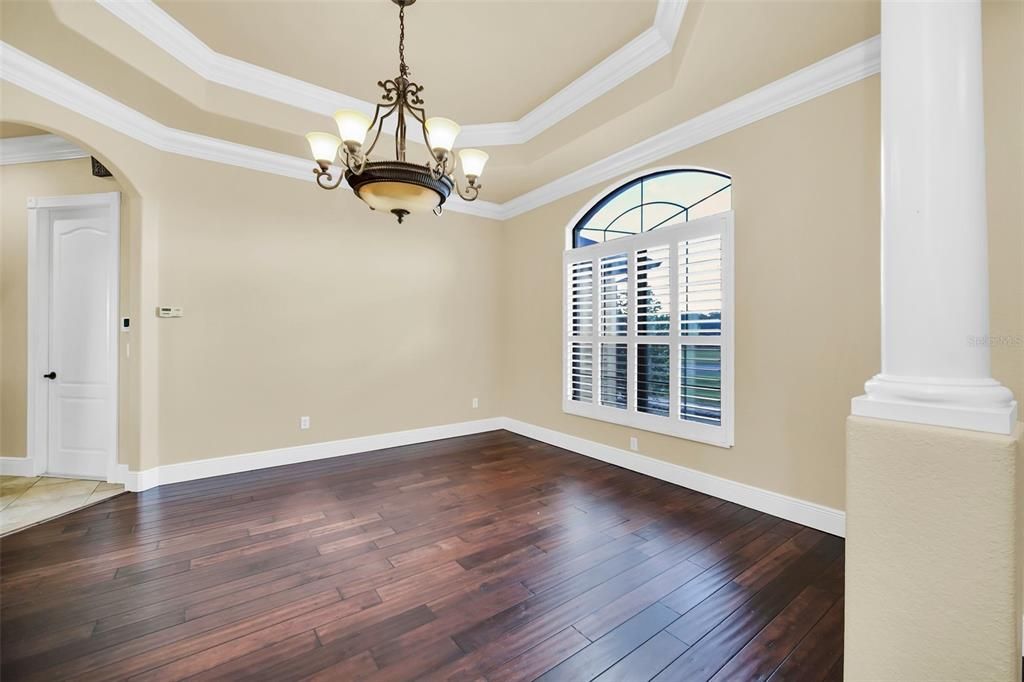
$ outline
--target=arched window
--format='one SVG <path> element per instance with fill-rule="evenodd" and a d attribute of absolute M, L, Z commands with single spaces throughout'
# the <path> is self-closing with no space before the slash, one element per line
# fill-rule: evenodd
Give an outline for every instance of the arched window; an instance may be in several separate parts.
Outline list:
<path fill-rule="evenodd" d="M 631 180 L 603 197 L 593 205 L 573 227 L 571 247 L 576 248 L 633 235 L 681 222 L 685 222 L 731 209 L 731 178 L 723 173 L 702 169 L 673 169 L 653 172 Z"/>
<path fill-rule="evenodd" d="M 564 308 L 563 327 L 563 410 L 568 413 L 729 447 L 733 442 L 733 300 L 733 214 L 731 210 L 731 177 L 720 172 L 698 169 L 674 169 L 645 173 L 597 198 L 570 227 L 572 239 L 563 257 Z"/>

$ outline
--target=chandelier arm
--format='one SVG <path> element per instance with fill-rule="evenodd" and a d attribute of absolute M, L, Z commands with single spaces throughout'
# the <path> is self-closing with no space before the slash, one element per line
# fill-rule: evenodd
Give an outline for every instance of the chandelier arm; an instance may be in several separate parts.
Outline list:
<path fill-rule="evenodd" d="M 364 158 L 369 156 L 378 142 L 382 132 L 384 120 L 392 114 L 399 103 L 397 102 L 390 104 L 377 104 L 374 120 L 369 129 L 372 129 L 376 124 L 377 131 L 371 143 L 362 154 Z M 382 115 L 379 113 L 385 108 L 388 110 Z"/>
<path fill-rule="evenodd" d="M 345 164 L 347 169 L 354 175 L 360 175 L 365 168 L 368 158 L 366 154 L 350 154 L 346 148 L 345 150 Z"/>
<path fill-rule="evenodd" d="M 483 185 L 476 184 L 472 184 L 466 187 L 465 192 L 462 188 L 457 178 L 453 176 L 453 181 L 457 194 L 464 200 L 470 202 L 476 200 Z"/>
<path fill-rule="evenodd" d="M 335 189 L 340 185 L 343 179 L 343 173 L 339 173 L 337 181 L 331 184 L 324 184 L 324 177 L 328 183 L 334 178 L 330 171 L 325 171 L 315 167 L 314 172 L 316 176 L 316 182 L 320 188 L 331 190 L 331 189 Z"/>

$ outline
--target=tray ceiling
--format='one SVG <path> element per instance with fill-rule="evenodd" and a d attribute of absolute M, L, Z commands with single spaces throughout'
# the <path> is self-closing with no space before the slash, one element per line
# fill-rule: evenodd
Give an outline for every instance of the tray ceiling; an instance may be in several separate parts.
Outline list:
<path fill-rule="evenodd" d="M 421 0 L 406 10 L 406 52 L 414 80 L 425 86 L 428 114 L 448 116 L 464 124 L 515 121 L 653 25 L 657 0 L 536 1 L 526 0 Z M 157 5 L 216 52 L 366 101 L 377 100 L 377 80 L 397 75 L 398 8 L 386 0 L 332 2 L 296 0 L 239 0 L 232 2 L 195 2 L 191 0 L 158 0 Z"/>

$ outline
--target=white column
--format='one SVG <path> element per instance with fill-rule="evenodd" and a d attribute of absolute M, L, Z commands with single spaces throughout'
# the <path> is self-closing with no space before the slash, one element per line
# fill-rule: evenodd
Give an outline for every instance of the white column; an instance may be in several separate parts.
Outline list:
<path fill-rule="evenodd" d="M 928 1 L 883 0 L 881 8 L 882 214 L 882 371 L 865 384 L 866 394 L 852 400 L 853 415 L 1009 434 L 1016 423 L 1017 405 L 1010 391 L 990 377 L 986 194 L 982 74 L 981 11 L 980 0 Z"/>

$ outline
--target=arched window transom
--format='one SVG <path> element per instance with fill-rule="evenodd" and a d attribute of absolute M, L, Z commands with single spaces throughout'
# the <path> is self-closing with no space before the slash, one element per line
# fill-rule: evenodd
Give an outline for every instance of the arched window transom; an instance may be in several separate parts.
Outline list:
<path fill-rule="evenodd" d="M 576 248 L 638 234 L 666 226 L 689 221 L 731 209 L 731 177 L 715 171 L 700 169 L 674 169 L 654 172 L 632 180 L 605 196 L 591 207 L 573 228 L 572 247 Z"/>

